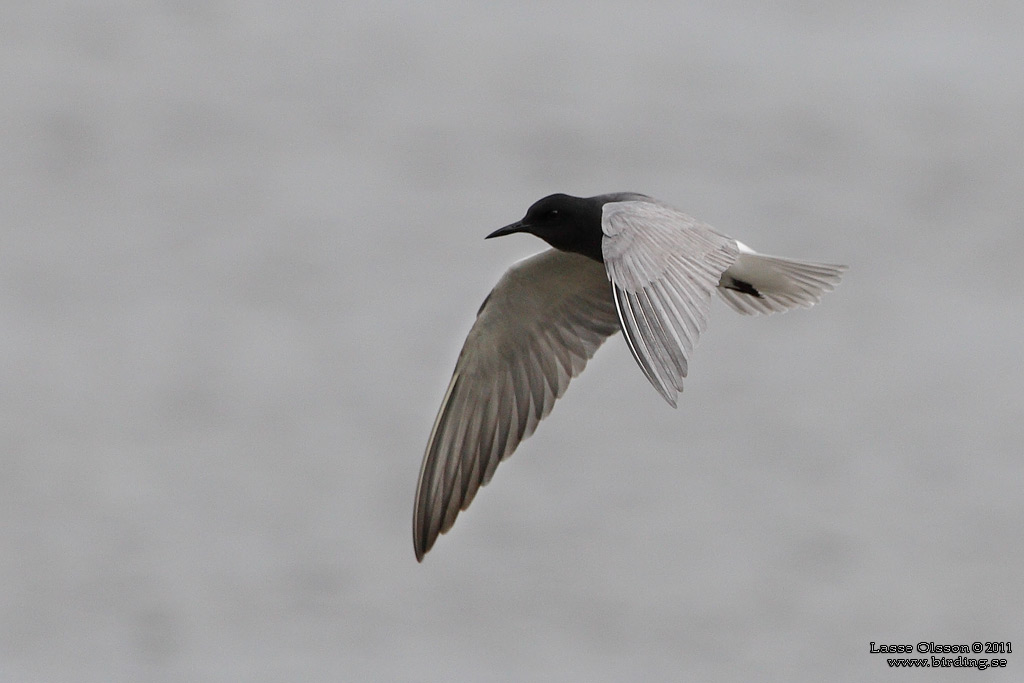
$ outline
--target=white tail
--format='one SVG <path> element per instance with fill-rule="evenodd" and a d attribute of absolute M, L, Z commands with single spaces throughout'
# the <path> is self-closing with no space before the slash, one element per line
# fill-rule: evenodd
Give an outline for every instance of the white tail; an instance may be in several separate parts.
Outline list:
<path fill-rule="evenodd" d="M 740 243 L 740 254 L 737 259 L 723 274 L 718 286 L 719 295 L 737 312 L 748 315 L 781 312 L 797 307 L 809 308 L 818 302 L 825 293 L 834 290 L 847 266 L 816 263 L 758 254 Z"/>

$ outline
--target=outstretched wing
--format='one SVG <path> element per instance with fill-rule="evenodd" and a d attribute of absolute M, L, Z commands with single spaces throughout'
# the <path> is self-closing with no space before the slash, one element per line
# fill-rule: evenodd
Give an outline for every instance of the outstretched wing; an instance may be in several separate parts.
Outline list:
<path fill-rule="evenodd" d="M 614 299 L 625 338 L 634 358 L 648 379 L 670 405 L 675 406 L 678 392 L 683 390 L 682 380 L 687 374 L 687 360 L 706 324 L 711 299 L 723 273 L 736 259 L 739 253 L 736 241 L 719 234 L 694 218 L 659 203 L 640 201 L 607 202 L 602 209 L 602 249 L 608 276 L 613 285 Z"/>
<path fill-rule="evenodd" d="M 576 254 L 548 250 L 512 265 L 487 297 L 465 342 L 427 444 L 417 488 L 413 522 L 414 549 L 419 561 L 432 546 L 438 535 L 450 530 L 460 510 L 466 510 L 480 486 L 488 484 L 499 462 L 509 456 L 532 432 L 607 337 L 620 329 L 608 279 L 600 263 Z"/>

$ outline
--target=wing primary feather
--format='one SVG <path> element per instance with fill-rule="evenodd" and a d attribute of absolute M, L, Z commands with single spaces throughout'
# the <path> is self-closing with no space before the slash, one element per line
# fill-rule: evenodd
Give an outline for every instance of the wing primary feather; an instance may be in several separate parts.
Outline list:
<path fill-rule="evenodd" d="M 648 341 L 641 332 L 641 326 L 635 310 L 629 299 L 629 293 L 617 288 L 615 298 L 621 320 L 625 338 L 634 358 L 649 381 L 669 404 L 676 407 L 676 396 L 665 386 L 652 363 L 652 354 Z"/>
<path fill-rule="evenodd" d="M 688 336 L 685 323 L 685 316 L 678 311 L 670 294 L 666 292 L 663 283 L 657 282 L 652 284 L 651 291 L 652 299 L 658 302 L 659 309 L 663 312 L 662 325 L 666 339 L 666 345 L 673 349 L 673 355 L 679 377 L 687 377 L 688 363 L 685 352 L 692 347 L 692 343 Z M 681 391 L 681 386 L 677 387 Z"/>
<path fill-rule="evenodd" d="M 512 431 L 510 427 L 514 408 L 510 378 L 507 372 L 496 379 L 497 397 L 495 409 L 496 415 L 496 423 L 492 455 L 485 468 L 482 480 L 482 485 L 489 483 L 499 463 L 509 454 L 515 450 L 517 443 L 513 441 Z"/>
<path fill-rule="evenodd" d="M 695 312 L 688 310 L 680 304 L 677 298 L 669 289 L 671 283 L 659 283 L 662 298 L 672 314 L 672 319 L 676 322 L 680 337 L 680 343 L 687 352 L 691 351 L 695 348 L 701 332 L 705 323 L 699 311 Z"/>
<path fill-rule="evenodd" d="M 629 307 L 628 303 L 624 303 L 625 293 L 616 287 L 614 298 L 619 315 L 622 321 L 624 336 L 628 347 L 635 360 L 649 381 L 657 388 L 658 384 L 646 361 L 645 356 L 641 354 L 638 345 L 643 342 L 636 336 L 636 324 L 633 312 Z"/>
<path fill-rule="evenodd" d="M 650 287 L 651 303 L 655 308 L 657 318 L 663 328 L 665 344 L 670 351 L 675 364 L 675 371 L 676 389 L 682 392 L 682 378 L 687 377 L 688 367 L 687 354 L 689 347 L 680 333 L 679 328 L 682 324 L 680 317 L 673 304 L 672 299 L 663 289 L 663 283 L 657 282 Z"/>
<path fill-rule="evenodd" d="M 650 298 L 649 289 L 645 288 L 631 294 L 644 321 L 644 328 L 641 332 L 642 336 L 650 342 L 649 346 L 654 354 L 655 367 L 659 370 L 659 378 L 666 387 L 670 385 L 678 390 L 677 369 L 677 361 L 676 356 L 679 352 L 678 348 L 673 350 L 670 346 L 659 313 L 654 302 Z"/>

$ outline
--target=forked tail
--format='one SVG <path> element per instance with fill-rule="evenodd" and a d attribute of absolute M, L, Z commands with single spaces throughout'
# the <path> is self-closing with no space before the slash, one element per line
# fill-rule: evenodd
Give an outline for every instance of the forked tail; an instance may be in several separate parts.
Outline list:
<path fill-rule="evenodd" d="M 833 290 L 838 283 L 847 267 L 843 265 L 822 264 L 759 254 L 740 244 L 741 255 L 722 275 L 718 288 L 719 294 L 737 312 L 748 315 L 781 312 L 797 307 L 809 308 L 818 302 L 824 294 Z"/>

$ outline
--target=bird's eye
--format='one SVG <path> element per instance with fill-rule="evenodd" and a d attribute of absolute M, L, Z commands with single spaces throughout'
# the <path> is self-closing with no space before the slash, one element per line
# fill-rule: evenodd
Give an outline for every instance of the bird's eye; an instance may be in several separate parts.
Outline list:
<path fill-rule="evenodd" d="M 558 209 L 552 209 L 548 211 L 547 217 L 550 218 L 556 218 L 559 214 L 559 213 Z"/>

